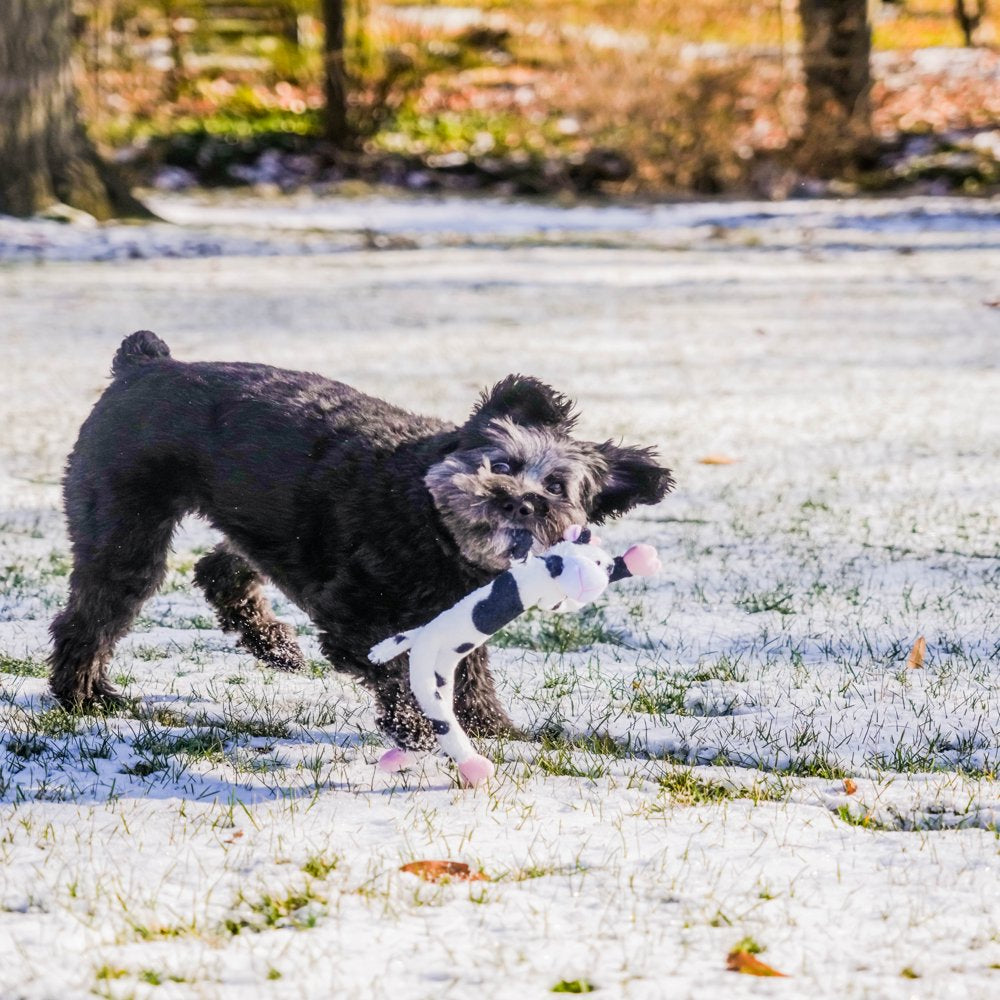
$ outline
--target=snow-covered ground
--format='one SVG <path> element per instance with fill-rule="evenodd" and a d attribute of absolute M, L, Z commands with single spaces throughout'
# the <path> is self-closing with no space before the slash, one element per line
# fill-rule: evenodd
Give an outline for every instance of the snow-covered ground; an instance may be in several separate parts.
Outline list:
<path fill-rule="evenodd" d="M 607 997 L 996 997 L 1000 986 L 1000 204 L 930 200 L 568 209 L 461 201 L 276 201 L 256 216 L 249 201 L 168 197 L 155 206 L 177 225 L 88 227 L 0 220 L 0 631 L 0 997 L 543 997 L 560 983 L 587 982 Z M 45 695 L 46 625 L 65 594 L 68 563 L 57 490 L 61 464 L 126 332 L 157 329 L 180 359 L 247 359 L 318 370 L 414 408 L 461 420 L 480 387 L 513 370 L 537 374 L 580 400 L 582 434 L 658 444 L 680 482 L 672 498 L 601 531 L 611 549 L 642 539 L 658 546 L 667 569 L 657 581 L 619 585 L 597 611 L 559 624 L 533 618 L 513 626 L 494 655 L 503 700 L 537 740 L 486 746 L 500 772 L 486 791 L 461 791 L 447 762 L 431 757 L 405 778 L 376 771 L 380 746 L 365 693 L 323 667 L 306 618 L 276 595 L 280 613 L 297 623 L 314 662 L 309 677 L 265 672 L 215 629 L 190 573 L 211 532 L 194 521 L 177 537 L 169 580 L 121 646 L 111 671 L 136 701 L 134 711 L 103 719 L 65 717 Z M 465 861 L 492 880 L 430 885 L 398 868 L 420 858 Z M 726 953 L 747 937 L 790 979 L 756 979 L 726 971 Z M 924 667 L 907 668 L 907 655 L 919 635 L 928 641 Z"/>

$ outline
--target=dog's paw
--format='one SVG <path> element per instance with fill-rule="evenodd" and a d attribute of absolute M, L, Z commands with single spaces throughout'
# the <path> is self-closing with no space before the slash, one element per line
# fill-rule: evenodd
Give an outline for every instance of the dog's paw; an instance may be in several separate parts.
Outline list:
<path fill-rule="evenodd" d="M 463 782 L 470 786 L 475 787 L 483 784 L 495 775 L 494 765 L 486 758 L 477 754 L 458 765 L 458 770 Z"/>
<path fill-rule="evenodd" d="M 384 753 L 381 757 L 378 764 L 380 769 L 389 773 L 395 773 L 412 767 L 415 762 L 415 757 L 409 752 L 400 748 L 392 748 Z"/>

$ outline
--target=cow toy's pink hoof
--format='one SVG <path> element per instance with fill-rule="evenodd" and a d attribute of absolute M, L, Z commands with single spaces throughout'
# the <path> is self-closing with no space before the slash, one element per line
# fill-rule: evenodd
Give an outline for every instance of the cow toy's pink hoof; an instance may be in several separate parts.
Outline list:
<path fill-rule="evenodd" d="M 623 555 L 623 560 L 630 573 L 634 576 L 649 576 L 658 572 L 663 568 L 655 548 L 649 545 L 640 543 L 629 548 Z"/>
<path fill-rule="evenodd" d="M 483 784 L 494 775 L 495 769 L 492 763 L 482 755 L 475 755 L 458 765 L 459 772 L 464 783 L 473 787 Z"/>
<path fill-rule="evenodd" d="M 395 773 L 407 769 L 412 766 L 415 760 L 414 756 L 406 750 L 398 748 L 393 748 L 384 753 L 379 761 L 379 768 L 384 771 L 391 773 Z"/>

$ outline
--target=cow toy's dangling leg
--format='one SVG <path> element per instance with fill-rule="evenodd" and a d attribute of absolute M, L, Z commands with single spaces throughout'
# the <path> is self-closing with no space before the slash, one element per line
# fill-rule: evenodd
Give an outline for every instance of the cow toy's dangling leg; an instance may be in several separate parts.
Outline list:
<path fill-rule="evenodd" d="M 418 636 L 410 650 L 410 685 L 416 700 L 427 717 L 442 749 L 455 761 L 462 779 L 469 785 L 479 785 L 492 777 L 495 768 L 488 759 L 478 754 L 454 713 L 454 678 L 458 660 L 456 652 L 450 648 L 441 649 L 435 641 L 423 641 Z"/>
<path fill-rule="evenodd" d="M 409 651 L 409 677 L 412 694 L 431 727 L 439 745 L 456 762 L 462 779 L 469 785 L 480 785 L 491 777 L 495 769 L 490 761 L 477 753 L 454 713 L 455 672 L 462 656 L 483 643 L 488 637 L 470 628 L 475 641 L 465 641 L 456 648 L 450 642 L 443 646 L 433 631 L 415 630 L 398 634 L 372 648 L 373 662 L 386 662 L 403 652 Z M 383 753 L 379 763 L 380 769 L 393 773 L 407 769 L 415 762 L 411 751 L 397 747 Z"/>

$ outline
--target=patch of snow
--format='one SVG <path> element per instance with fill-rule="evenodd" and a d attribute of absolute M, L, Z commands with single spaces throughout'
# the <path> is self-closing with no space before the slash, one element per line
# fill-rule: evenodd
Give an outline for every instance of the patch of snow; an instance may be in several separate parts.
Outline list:
<path fill-rule="evenodd" d="M 560 980 L 587 980 L 616 998 L 799 996 L 992 997 L 1000 963 L 1000 883 L 996 833 L 1000 810 L 1000 511 L 995 479 L 1000 453 L 996 203 L 925 199 L 562 209 L 447 200 L 289 201 L 256 215 L 248 201 L 158 200 L 173 226 L 95 228 L 2 221 L 0 292 L 0 995 L 40 999 L 57 995 L 545 997 Z M 459 790 L 447 761 L 428 755 L 406 776 L 382 774 L 370 697 L 337 673 L 292 677 L 262 670 L 217 629 L 191 579 L 191 564 L 216 536 L 196 520 L 177 536 L 166 582 L 118 650 L 110 670 L 139 703 L 135 712 L 68 723 L 52 710 L 43 673 L 49 620 L 66 598 L 68 546 L 59 512 L 61 467 L 124 334 L 141 326 L 158 330 L 179 359 L 248 359 L 323 372 L 422 412 L 463 420 L 481 387 L 512 371 L 531 371 L 579 399 L 583 437 L 656 443 L 680 483 L 671 499 L 600 530 L 609 550 L 640 540 L 656 545 L 667 568 L 658 580 L 620 584 L 602 611 L 610 641 L 558 653 L 512 647 L 493 651 L 501 696 L 525 730 L 551 738 L 484 745 L 500 766 L 498 780 L 479 793 Z M 725 972 L 725 953 L 746 935 L 768 948 L 763 958 L 792 978 L 768 983 Z M 465 861 L 494 881 L 430 885 L 398 868 L 423 857 Z M 298 627 L 308 657 L 321 661 L 306 616 L 273 591 L 277 613 Z M 414 240 L 406 252 L 362 250 L 364 229 Z M 907 652 L 920 634 L 929 648 L 922 669 L 906 668 Z M 221 255 L 200 258 L 190 248 L 209 238 Z M 698 797 L 692 779 L 730 790 Z M 731 465 L 701 464 L 712 453 L 734 457 Z M 149 255 L 118 255 L 130 239 Z"/>

